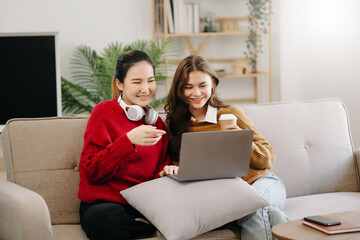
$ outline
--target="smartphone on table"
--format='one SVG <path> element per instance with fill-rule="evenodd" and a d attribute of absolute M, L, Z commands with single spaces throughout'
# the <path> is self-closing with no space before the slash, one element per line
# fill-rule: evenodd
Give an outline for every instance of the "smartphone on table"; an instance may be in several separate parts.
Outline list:
<path fill-rule="evenodd" d="M 331 226 L 340 225 L 341 223 L 341 222 L 336 220 L 325 217 L 318 215 L 314 216 L 312 216 L 304 217 L 304 220 L 318 224 L 324 226 Z"/>

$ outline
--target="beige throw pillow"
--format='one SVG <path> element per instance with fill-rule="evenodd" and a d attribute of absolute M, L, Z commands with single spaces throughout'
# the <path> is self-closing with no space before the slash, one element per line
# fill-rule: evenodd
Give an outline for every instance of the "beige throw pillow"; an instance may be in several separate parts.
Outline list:
<path fill-rule="evenodd" d="M 189 239 L 247 215 L 253 212 L 259 208 L 267 206 L 269 204 L 251 185 L 239 178 L 198 181 L 184 182 L 179 182 L 168 177 L 159 178 L 159 179 L 148 181 L 120 192 L 129 203 L 146 217 L 164 236 L 168 240 L 176 240 Z"/>

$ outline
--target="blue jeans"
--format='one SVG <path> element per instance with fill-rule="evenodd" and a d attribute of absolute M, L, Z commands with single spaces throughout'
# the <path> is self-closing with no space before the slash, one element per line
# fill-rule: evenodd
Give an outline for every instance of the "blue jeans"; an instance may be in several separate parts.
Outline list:
<path fill-rule="evenodd" d="M 271 240 L 273 239 L 271 230 L 272 226 L 283 222 L 287 222 L 288 218 L 282 210 L 285 204 L 286 198 L 286 191 L 284 186 L 281 180 L 277 176 L 271 175 L 264 175 L 253 183 L 252 185 L 270 204 L 268 207 L 261 208 L 254 212 L 238 220 L 237 223 L 242 227 L 241 234 L 241 240 Z"/>

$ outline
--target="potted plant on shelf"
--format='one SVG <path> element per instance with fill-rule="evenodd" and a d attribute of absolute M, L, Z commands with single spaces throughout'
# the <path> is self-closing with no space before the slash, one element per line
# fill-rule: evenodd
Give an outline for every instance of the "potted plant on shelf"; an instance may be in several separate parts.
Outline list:
<path fill-rule="evenodd" d="M 82 45 L 76 48 L 74 52 L 70 63 L 72 71 L 71 74 L 71 81 L 61 77 L 62 105 L 63 115 L 76 114 L 89 114 L 97 103 L 111 99 L 111 83 L 113 76 L 116 63 L 119 56 L 127 51 L 135 49 L 145 51 L 152 59 L 155 66 L 155 78 L 158 83 L 164 82 L 166 78 L 165 58 L 166 54 L 174 54 L 176 51 L 172 42 L 168 39 L 157 39 L 156 41 L 144 40 L 139 40 L 127 45 L 120 43 L 111 43 L 99 54 L 88 46 Z M 155 108 L 164 103 L 167 97 L 158 98 L 154 97 L 152 100 L 152 106 Z"/>
<path fill-rule="evenodd" d="M 246 41 L 247 51 L 243 53 L 250 61 L 249 63 L 253 72 L 256 73 L 257 71 L 256 65 L 259 54 L 263 52 L 263 46 L 261 34 L 263 33 L 267 33 L 269 29 L 270 25 L 270 16 L 272 13 L 271 8 L 272 0 L 250 0 L 247 4 L 249 11 L 248 19 L 249 23 L 248 28 L 250 32 Z"/>

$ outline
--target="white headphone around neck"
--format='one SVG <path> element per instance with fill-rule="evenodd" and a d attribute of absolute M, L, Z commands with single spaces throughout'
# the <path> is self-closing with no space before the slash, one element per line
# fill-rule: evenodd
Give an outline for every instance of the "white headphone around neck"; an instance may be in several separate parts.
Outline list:
<path fill-rule="evenodd" d="M 123 108 L 128 119 L 132 121 L 138 121 L 144 117 L 144 123 L 154 125 L 156 122 L 158 117 L 158 113 L 150 106 L 148 105 L 147 104 L 146 109 L 147 107 L 146 114 L 144 108 L 137 105 L 128 105 L 122 100 L 122 96 L 121 94 L 118 98 L 118 102 L 122 108 Z"/>

